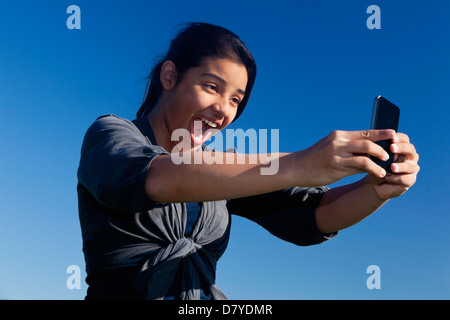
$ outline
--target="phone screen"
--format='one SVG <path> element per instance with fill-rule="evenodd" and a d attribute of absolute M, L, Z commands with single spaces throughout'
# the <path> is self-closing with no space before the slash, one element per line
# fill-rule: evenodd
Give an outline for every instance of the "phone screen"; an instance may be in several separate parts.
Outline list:
<path fill-rule="evenodd" d="M 386 99 L 380 96 L 375 98 L 374 103 L 371 124 L 371 129 L 393 129 L 398 132 L 399 117 L 400 113 L 400 109 L 395 105 Z M 394 156 L 390 150 L 391 140 L 383 140 L 374 142 L 382 147 L 389 154 L 389 158 L 387 161 L 383 161 L 375 157 L 370 156 L 372 160 L 386 170 L 386 172 L 391 173 L 391 165 L 394 160 Z"/>

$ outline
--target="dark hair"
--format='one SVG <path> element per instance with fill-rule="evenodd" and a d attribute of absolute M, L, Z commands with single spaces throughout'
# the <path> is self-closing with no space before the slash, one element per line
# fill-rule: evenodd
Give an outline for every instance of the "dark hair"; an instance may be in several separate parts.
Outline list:
<path fill-rule="evenodd" d="M 237 113 L 233 121 L 237 119 L 241 114 L 247 103 L 256 78 L 256 65 L 253 58 L 243 42 L 236 34 L 222 27 L 205 23 L 190 23 L 178 33 L 176 37 L 172 40 L 167 54 L 157 63 L 149 75 L 146 89 L 145 98 L 140 108 L 137 113 L 137 118 L 147 115 L 157 103 L 163 92 L 163 88 L 160 79 L 161 68 L 164 62 L 168 60 L 174 62 L 178 75 L 178 82 L 190 68 L 199 66 L 204 58 L 208 57 L 227 58 L 242 64 L 246 67 L 248 75 L 248 80 L 244 96 L 238 107 Z"/>

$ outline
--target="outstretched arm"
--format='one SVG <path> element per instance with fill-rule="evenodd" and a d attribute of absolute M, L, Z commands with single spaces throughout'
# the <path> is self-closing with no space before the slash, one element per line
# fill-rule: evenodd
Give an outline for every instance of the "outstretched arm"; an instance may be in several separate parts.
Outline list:
<path fill-rule="evenodd" d="M 149 169 L 145 184 L 146 193 L 151 200 L 158 202 L 185 202 L 218 200 L 238 198 L 265 193 L 297 186 L 308 187 L 321 186 L 330 184 L 350 175 L 365 172 L 382 179 L 385 175 L 385 171 L 364 155 L 368 154 L 383 159 L 387 154 L 381 147 L 373 142 L 379 140 L 392 139 L 394 135 L 394 130 L 371 130 L 369 131 L 335 131 L 308 149 L 292 153 L 272 155 L 272 161 L 278 161 L 279 170 L 274 175 L 261 175 L 260 170 L 265 164 L 260 163 L 252 164 L 247 155 L 243 164 L 239 164 L 236 158 L 243 155 L 232 154 L 235 159 L 232 165 L 225 159 L 231 155 L 217 152 L 215 157 L 224 157 L 220 164 L 208 164 L 203 162 L 187 164 L 183 163 L 179 164 L 174 163 L 169 155 L 163 155 L 154 159 Z"/>

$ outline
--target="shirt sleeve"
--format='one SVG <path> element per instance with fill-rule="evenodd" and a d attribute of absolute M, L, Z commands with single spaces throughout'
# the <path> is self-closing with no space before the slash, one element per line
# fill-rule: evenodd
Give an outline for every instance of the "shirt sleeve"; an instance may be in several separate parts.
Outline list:
<path fill-rule="evenodd" d="M 79 183 L 87 189 L 101 205 L 105 206 L 112 210 L 120 212 L 133 212 L 146 211 L 157 205 L 148 198 L 145 192 L 145 182 L 148 170 L 152 162 L 157 156 L 168 153 L 161 147 L 152 145 L 149 141 L 131 121 L 110 115 L 98 118 L 87 131 L 82 144 L 80 162 L 77 174 Z"/>
<path fill-rule="evenodd" d="M 329 189 L 326 187 L 317 187 L 311 188 L 295 187 L 265 194 L 250 197 L 228 200 L 228 208 L 232 214 L 238 215 L 249 219 L 257 223 L 274 235 L 281 239 L 297 245 L 304 246 L 319 244 L 324 242 L 336 236 L 338 232 L 326 234 L 317 229 L 315 214 L 316 209 L 319 205 L 324 193 Z"/>

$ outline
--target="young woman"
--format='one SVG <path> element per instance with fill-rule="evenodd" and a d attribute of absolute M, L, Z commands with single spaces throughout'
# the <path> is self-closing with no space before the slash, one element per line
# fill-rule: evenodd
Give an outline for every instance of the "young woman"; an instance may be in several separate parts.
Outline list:
<path fill-rule="evenodd" d="M 213 156 L 225 158 L 221 163 L 174 163 L 171 156 L 178 142 L 172 140 L 172 133 L 179 128 L 186 131 L 191 141 L 182 152 L 191 155 L 200 148 L 205 152 L 215 152 L 202 145 L 217 130 L 222 130 L 239 117 L 247 103 L 256 77 L 256 65 L 245 45 L 235 34 L 221 27 L 209 24 L 193 23 L 181 30 L 171 44 L 167 54 L 155 67 L 150 76 L 145 99 L 133 122 L 111 115 L 99 117 L 87 131 L 82 146 L 78 177 L 79 211 L 86 265 L 88 289 L 86 299 L 225 299 L 226 295 L 215 285 L 216 263 L 226 248 L 229 236 L 231 214 L 243 216 L 259 224 L 281 239 L 300 245 L 309 245 L 321 243 L 335 236 L 337 232 L 360 221 L 378 209 L 391 198 L 399 196 L 414 184 L 419 170 L 417 154 L 407 135 L 388 130 L 373 130 L 357 132 L 335 131 L 308 149 L 296 152 L 271 155 L 278 163 L 279 169 L 275 175 L 260 175 L 260 168 L 265 164 L 249 161 L 248 156 L 216 151 Z M 397 160 L 392 166 L 393 173 L 388 175 L 365 154 L 386 159 L 387 153 L 373 141 L 393 139 L 392 150 Z M 358 182 L 333 189 L 322 187 L 350 175 L 366 172 L 366 176 Z M 229 157 L 240 157 L 247 161 L 229 163 Z"/>

